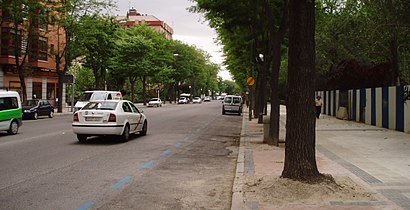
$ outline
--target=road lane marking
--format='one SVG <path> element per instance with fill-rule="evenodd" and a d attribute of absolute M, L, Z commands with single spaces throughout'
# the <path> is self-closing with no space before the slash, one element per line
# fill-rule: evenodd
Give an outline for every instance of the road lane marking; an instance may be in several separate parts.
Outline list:
<path fill-rule="evenodd" d="M 172 154 L 172 151 L 169 149 L 166 150 L 161 153 L 161 156 L 165 157 L 163 156 L 168 156 Z"/>
<path fill-rule="evenodd" d="M 151 160 L 149 161 L 143 165 L 143 169 L 148 169 L 152 167 L 155 163 L 157 161 L 153 160 Z"/>
<path fill-rule="evenodd" d="M 128 176 L 124 178 L 112 186 L 113 189 L 118 189 L 124 185 L 130 182 L 131 180 L 132 182 L 133 176 Z"/>
<path fill-rule="evenodd" d="M 79 210 L 87 210 L 91 208 L 95 203 L 93 201 L 89 201 L 83 204 L 78 208 L 76 209 Z"/>

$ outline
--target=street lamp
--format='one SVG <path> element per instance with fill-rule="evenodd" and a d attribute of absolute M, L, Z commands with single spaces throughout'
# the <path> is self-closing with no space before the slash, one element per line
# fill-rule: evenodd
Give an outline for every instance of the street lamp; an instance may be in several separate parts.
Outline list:
<path fill-rule="evenodd" d="M 264 61 L 264 55 L 263 54 L 259 54 L 259 58 L 263 61 Z"/>

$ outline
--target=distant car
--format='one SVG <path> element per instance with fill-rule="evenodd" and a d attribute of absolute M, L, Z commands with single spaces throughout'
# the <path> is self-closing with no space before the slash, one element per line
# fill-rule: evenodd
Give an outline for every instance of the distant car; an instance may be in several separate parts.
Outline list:
<path fill-rule="evenodd" d="M 39 116 L 48 116 L 49 118 L 53 118 L 54 116 L 54 107 L 50 104 L 48 100 L 44 99 L 32 99 L 25 101 L 22 105 L 23 115 L 23 119 L 33 119 L 37 120 Z"/>
<path fill-rule="evenodd" d="M 198 103 L 200 103 L 198 104 L 202 103 L 202 101 L 200 97 L 194 97 L 192 101 L 192 103 L 195 103 L 193 104 Z"/>
<path fill-rule="evenodd" d="M 211 101 L 211 97 L 209 96 L 205 96 L 203 101 L 206 102 L 210 102 Z"/>
<path fill-rule="evenodd" d="M 180 97 L 178 101 L 178 104 L 187 104 L 188 103 L 188 99 L 184 97 Z"/>
<path fill-rule="evenodd" d="M 120 136 L 121 141 L 125 142 L 129 140 L 130 134 L 134 133 L 138 133 L 144 137 L 147 133 L 148 119 L 143 112 L 131 102 L 127 100 L 107 100 L 105 101 L 98 101 L 90 102 L 80 110 L 74 113 L 72 125 L 73 132 L 78 135 L 77 136 L 78 141 L 83 143 L 91 136 L 98 136 L 113 135 Z"/>
<path fill-rule="evenodd" d="M 160 107 L 162 106 L 162 102 L 160 98 L 152 98 L 148 103 L 148 105 L 146 106 L 151 107 Z"/>
<path fill-rule="evenodd" d="M 240 96 L 228 95 L 224 97 L 224 99 L 222 107 L 222 114 L 224 115 L 228 112 L 233 112 L 238 114 L 239 116 L 242 112 L 242 97 Z"/>

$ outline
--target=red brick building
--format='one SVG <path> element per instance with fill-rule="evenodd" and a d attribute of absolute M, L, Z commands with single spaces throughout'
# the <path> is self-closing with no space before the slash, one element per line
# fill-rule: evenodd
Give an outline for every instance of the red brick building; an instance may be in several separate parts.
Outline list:
<path fill-rule="evenodd" d="M 146 24 L 154 28 L 158 31 L 165 33 L 167 39 L 172 39 L 173 31 L 173 29 L 167 24 L 156 17 L 152 15 L 140 14 L 136 9 L 132 8 L 128 11 L 126 16 L 117 16 L 116 19 L 118 22 L 128 27 L 132 26 L 136 24 Z"/>
<path fill-rule="evenodd" d="M 10 13 L 3 7 L 0 12 L 1 25 L 0 36 L 0 88 L 4 88 L 21 92 L 21 85 L 17 69 L 15 65 L 16 61 L 14 54 L 16 45 L 21 47 L 22 52 L 20 56 L 20 63 L 23 58 L 24 54 L 27 54 L 24 67 L 25 71 L 25 79 L 27 99 L 30 99 L 34 97 L 42 99 L 47 99 L 54 105 L 57 96 L 58 80 L 58 76 L 56 70 L 56 62 L 51 52 L 53 50 L 63 49 L 65 45 L 65 34 L 63 30 L 55 26 L 48 24 L 43 24 L 39 22 L 33 26 L 34 32 L 30 39 L 31 41 L 27 48 L 28 35 L 23 26 L 19 26 L 17 32 L 14 28 L 14 23 L 9 20 Z M 20 37 L 17 44 L 14 38 L 17 33 Z M 3 6 L 7 2 L 3 0 Z M 63 97 L 65 94 L 65 90 L 63 90 Z M 63 68 L 63 62 L 60 67 Z M 27 17 L 26 22 L 29 17 Z"/>

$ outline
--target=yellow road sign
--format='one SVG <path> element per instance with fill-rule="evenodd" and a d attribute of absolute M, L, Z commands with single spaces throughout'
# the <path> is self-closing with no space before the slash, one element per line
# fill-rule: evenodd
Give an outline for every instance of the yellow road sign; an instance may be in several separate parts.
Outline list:
<path fill-rule="evenodd" d="M 249 76 L 247 79 L 247 83 L 249 86 L 253 86 L 255 82 L 255 79 L 253 77 Z"/>

